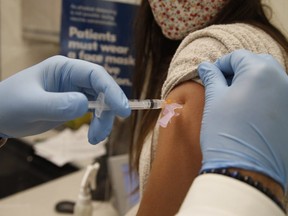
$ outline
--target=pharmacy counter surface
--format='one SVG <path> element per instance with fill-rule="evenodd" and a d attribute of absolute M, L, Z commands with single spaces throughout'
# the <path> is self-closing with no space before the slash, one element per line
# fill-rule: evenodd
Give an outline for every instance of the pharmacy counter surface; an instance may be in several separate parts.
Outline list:
<path fill-rule="evenodd" d="M 68 200 L 73 201 L 77 199 L 80 183 L 85 171 L 86 170 L 81 170 L 49 182 L 40 185 L 24 191 L 5 198 L 0 201 L 0 215 L 19 216 L 19 215 L 24 216 L 57 216 L 64 215 L 68 216 L 73 214 L 67 214 L 59 213 L 55 211 L 55 205 L 60 201 Z M 93 215 L 102 216 L 118 216 L 117 212 L 112 205 L 108 202 L 93 202 L 94 210 Z"/>

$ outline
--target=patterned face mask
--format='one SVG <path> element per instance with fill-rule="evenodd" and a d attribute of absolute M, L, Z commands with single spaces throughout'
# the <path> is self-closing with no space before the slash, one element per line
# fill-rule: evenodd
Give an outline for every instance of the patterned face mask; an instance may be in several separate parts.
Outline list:
<path fill-rule="evenodd" d="M 162 30 L 163 33 L 167 38 L 175 40 L 182 39 L 190 33 L 203 27 L 222 9 L 226 1 L 227 0 L 148 0 L 152 10 L 152 12 L 156 21 Z"/>

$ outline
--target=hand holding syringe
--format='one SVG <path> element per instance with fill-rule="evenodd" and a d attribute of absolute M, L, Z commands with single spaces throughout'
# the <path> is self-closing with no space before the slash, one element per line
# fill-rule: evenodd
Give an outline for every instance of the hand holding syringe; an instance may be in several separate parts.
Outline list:
<path fill-rule="evenodd" d="M 164 107 L 166 102 L 164 101 L 166 100 L 154 99 L 149 99 L 145 100 L 129 100 L 129 105 L 131 110 L 135 110 L 154 109 L 160 109 Z M 105 104 L 105 98 L 104 93 L 99 93 L 98 97 L 96 101 L 89 101 L 88 108 L 94 110 L 95 110 L 95 116 L 99 118 L 104 110 L 105 111 L 111 110 L 111 108 Z"/>

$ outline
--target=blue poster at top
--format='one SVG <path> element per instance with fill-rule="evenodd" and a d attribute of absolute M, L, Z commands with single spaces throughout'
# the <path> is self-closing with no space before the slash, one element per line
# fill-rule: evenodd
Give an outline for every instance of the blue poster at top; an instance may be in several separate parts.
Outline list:
<path fill-rule="evenodd" d="M 130 97 L 132 84 L 131 77 L 134 68 L 135 60 L 135 56 L 132 49 L 133 23 L 138 6 L 139 5 L 101 0 L 62 0 L 62 5 L 61 36 L 60 40 L 61 46 L 61 54 L 73 58 L 89 61 L 103 66 L 121 87 L 127 96 Z"/>

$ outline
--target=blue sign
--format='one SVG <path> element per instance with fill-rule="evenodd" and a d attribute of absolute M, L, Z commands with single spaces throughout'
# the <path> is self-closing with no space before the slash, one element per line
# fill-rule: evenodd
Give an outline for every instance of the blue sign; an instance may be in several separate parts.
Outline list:
<path fill-rule="evenodd" d="M 129 98 L 131 95 L 131 89 L 132 85 L 131 78 L 135 63 L 135 56 L 132 49 L 133 23 L 138 6 L 138 5 L 108 1 L 98 0 L 62 0 L 62 12 L 61 35 L 61 54 L 73 58 L 89 61 L 103 66 L 121 87 Z"/>

